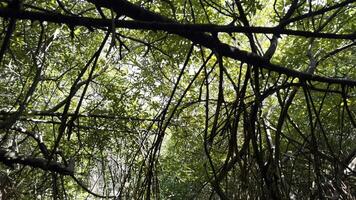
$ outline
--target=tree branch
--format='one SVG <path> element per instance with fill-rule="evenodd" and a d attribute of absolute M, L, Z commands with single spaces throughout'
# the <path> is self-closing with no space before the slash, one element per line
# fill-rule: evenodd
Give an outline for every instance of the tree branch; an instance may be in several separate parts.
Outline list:
<path fill-rule="evenodd" d="M 183 30 L 181 26 L 193 26 L 191 25 L 180 25 L 173 21 L 164 17 L 123 0 L 109 1 L 105 0 L 98 2 L 94 0 L 88 0 L 91 2 L 97 3 L 97 5 L 108 8 L 112 8 L 117 12 L 122 13 L 136 20 L 141 20 L 144 22 L 133 22 L 125 21 L 126 24 L 133 23 L 129 26 L 133 26 L 136 23 L 150 27 L 149 25 L 156 26 L 161 25 L 181 27 L 177 30 L 171 30 L 167 32 L 176 34 L 188 39 L 197 44 L 202 45 L 210 49 L 215 49 L 220 55 L 232 58 L 253 65 L 293 77 L 298 77 L 299 79 L 313 81 L 323 82 L 333 84 L 342 84 L 352 86 L 356 86 L 356 81 L 347 79 L 329 78 L 297 71 L 292 69 L 290 69 L 271 63 L 267 60 L 253 53 L 241 50 L 237 48 L 221 42 L 211 36 L 201 32 L 188 32 Z M 64 23 L 74 25 L 79 25 L 92 27 L 112 27 L 112 20 L 96 19 L 77 17 L 72 17 L 56 14 L 50 14 L 30 12 L 25 11 L 13 13 L 5 9 L 0 9 L 0 16 L 4 17 L 15 16 L 19 18 L 53 22 L 60 23 Z M 352 34 L 346 37 L 349 39 L 355 39 L 356 34 Z M 118 21 L 115 27 L 120 27 L 120 23 L 124 23 L 124 21 Z M 250 28 L 252 27 L 240 27 L 241 30 Z M 275 28 L 271 30 L 282 31 Z M 136 24 L 137 28 L 139 28 L 137 24 Z M 156 23 L 157 25 L 152 25 Z M 265 27 L 264 29 L 269 29 Z"/>
<path fill-rule="evenodd" d="M 32 157 L 28 157 L 17 155 L 13 152 L 8 151 L 4 149 L 0 149 L 0 162 L 1 162 L 9 166 L 13 165 L 14 164 L 19 164 L 32 167 L 35 168 L 39 168 L 45 171 L 57 172 L 58 173 L 64 175 L 71 175 L 74 173 L 73 169 L 69 169 L 71 168 L 67 167 L 60 163 L 52 161 L 49 162 L 48 160 L 41 158 Z"/>
<path fill-rule="evenodd" d="M 337 39 L 356 40 L 356 34 L 343 34 L 323 33 L 286 29 L 278 27 L 264 27 L 242 26 L 221 25 L 207 24 L 183 24 L 172 21 L 166 22 L 131 20 L 114 20 L 115 27 L 122 28 L 144 30 L 158 30 L 172 32 L 206 32 L 215 33 L 219 32 L 232 33 L 251 33 L 292 35 L 305 37 L 309 38 L 310 37 L 332 39 Z M 113 19 L 104 19 L 85 17 L 63 15 L 58 13 L 50 12 L 21 11 L 17 12 L 9 9 L 0 9 L 0 16 L 5 18 L 10 17 L 18 19 L 37 21 L 44 21 L 65 24 L 72 26 L 80 26 L 100 28 L 106 27 L 107 28 L 112 28 Z"/>

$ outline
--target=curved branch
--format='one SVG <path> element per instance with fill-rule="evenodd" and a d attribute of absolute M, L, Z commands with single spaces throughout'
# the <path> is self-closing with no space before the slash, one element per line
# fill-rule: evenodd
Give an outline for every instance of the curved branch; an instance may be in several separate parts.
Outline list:
<path fill-rule="evenodd" d="M 106 196 L 98 194 L 93 192 L 84 185 L 85 184 L 81 182 L 83 181 L 81 181 L 72 174 L 70 175 L 75 182 L 84 190 L 90 194 L 96 197 L 101 198 L 115 198 L 115 196 Z"/>
<path fill-rule="evenodd" d="M 301 15 L 287 20 L 284 22 L 287 24 L 291 23 L 308 18 L 315 16 L 324 14 L 329 11 L 337 9 L 348 5 L 352 3 L 356 2 L 356 0 L 347 0 L 343 2 L 335 5 L 333 6 L 328 7 L 318 10 L 314 12 L 309 12 L 306 14 Z"/>

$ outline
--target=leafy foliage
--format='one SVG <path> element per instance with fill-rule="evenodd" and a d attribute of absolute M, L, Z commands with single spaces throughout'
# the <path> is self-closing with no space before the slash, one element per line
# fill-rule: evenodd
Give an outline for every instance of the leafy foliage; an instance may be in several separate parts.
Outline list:
<path fill-rule="evenodd" d="M 355 14 L 355 1 L 301 0 L 236 0 L 232 1 L 208 0 L 99 1 L 95 0 L 79 1 L 55 0 L 49 1 L 8 0 L 0 2 L 1 45 L 0 56 L 0 198 L 5 199 L 228 199 L 355 199 L 356 125 Z"/>

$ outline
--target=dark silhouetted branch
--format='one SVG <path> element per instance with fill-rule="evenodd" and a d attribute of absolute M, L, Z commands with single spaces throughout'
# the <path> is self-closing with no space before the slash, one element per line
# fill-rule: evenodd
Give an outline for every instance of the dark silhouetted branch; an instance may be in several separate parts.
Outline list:
<path fill-rule="evenodd" d="M 32 157 L 28 157 L 17 155 L 16 156 L 15 152 L 8 151 L 4 149 L 0 149 L 0 162 L 1 162 L 9 166 L 10 166 L 14 164 L 19 164 L 24 165 L 35 168 L 39 168 L 43 170 L 48 171 L 56 172 L 63 175 L 71 175 L 75 172 L 70 168 L 60 163 L 52 161 L 48 162 L 48 160 L 41 158 Z"/>
<path fill-rule="evenodd" d="M 292 35 L 305 37 L 309 37 L 333 39 L 339 39 L 356 40 L 356 34 L 344 34 L 322 33 L 306 31 L 294 30 L 286 29 L 278 27 L 260 27 L 220 25 L 208 24 L 181 24 L 173 21 L 169 22 L 143 21 L 115 20 L 115 28 L 122 28 L 144 30 L 158 30 L 172 32 L 178 31 L 183 32 L 208 32 L 215 33 L 219 32 L 234 33 L 251 33 Z M 112 28 L 113 19 L 102 19 L 85 17 L 62 15 L 62 14 L 46 12 L 23 11 L 15 12 L 9 9 L 0 9 L 0 16 L 5 18 L 8 17 L 12 17 L 18 19 L 37 21 L 44 21 L 65 24 L 72 26 L 81 26 L 99 28 Z"/>

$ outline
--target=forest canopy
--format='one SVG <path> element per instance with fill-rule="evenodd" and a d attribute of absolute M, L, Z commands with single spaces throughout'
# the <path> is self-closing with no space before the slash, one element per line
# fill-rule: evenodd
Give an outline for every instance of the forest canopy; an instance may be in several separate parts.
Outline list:
<path fill-rule="evenodd" d="M 12 199 L 356 199 L 356 48 L 356 0 L 98 0 L 0 0 L 0 199 Z"/>

